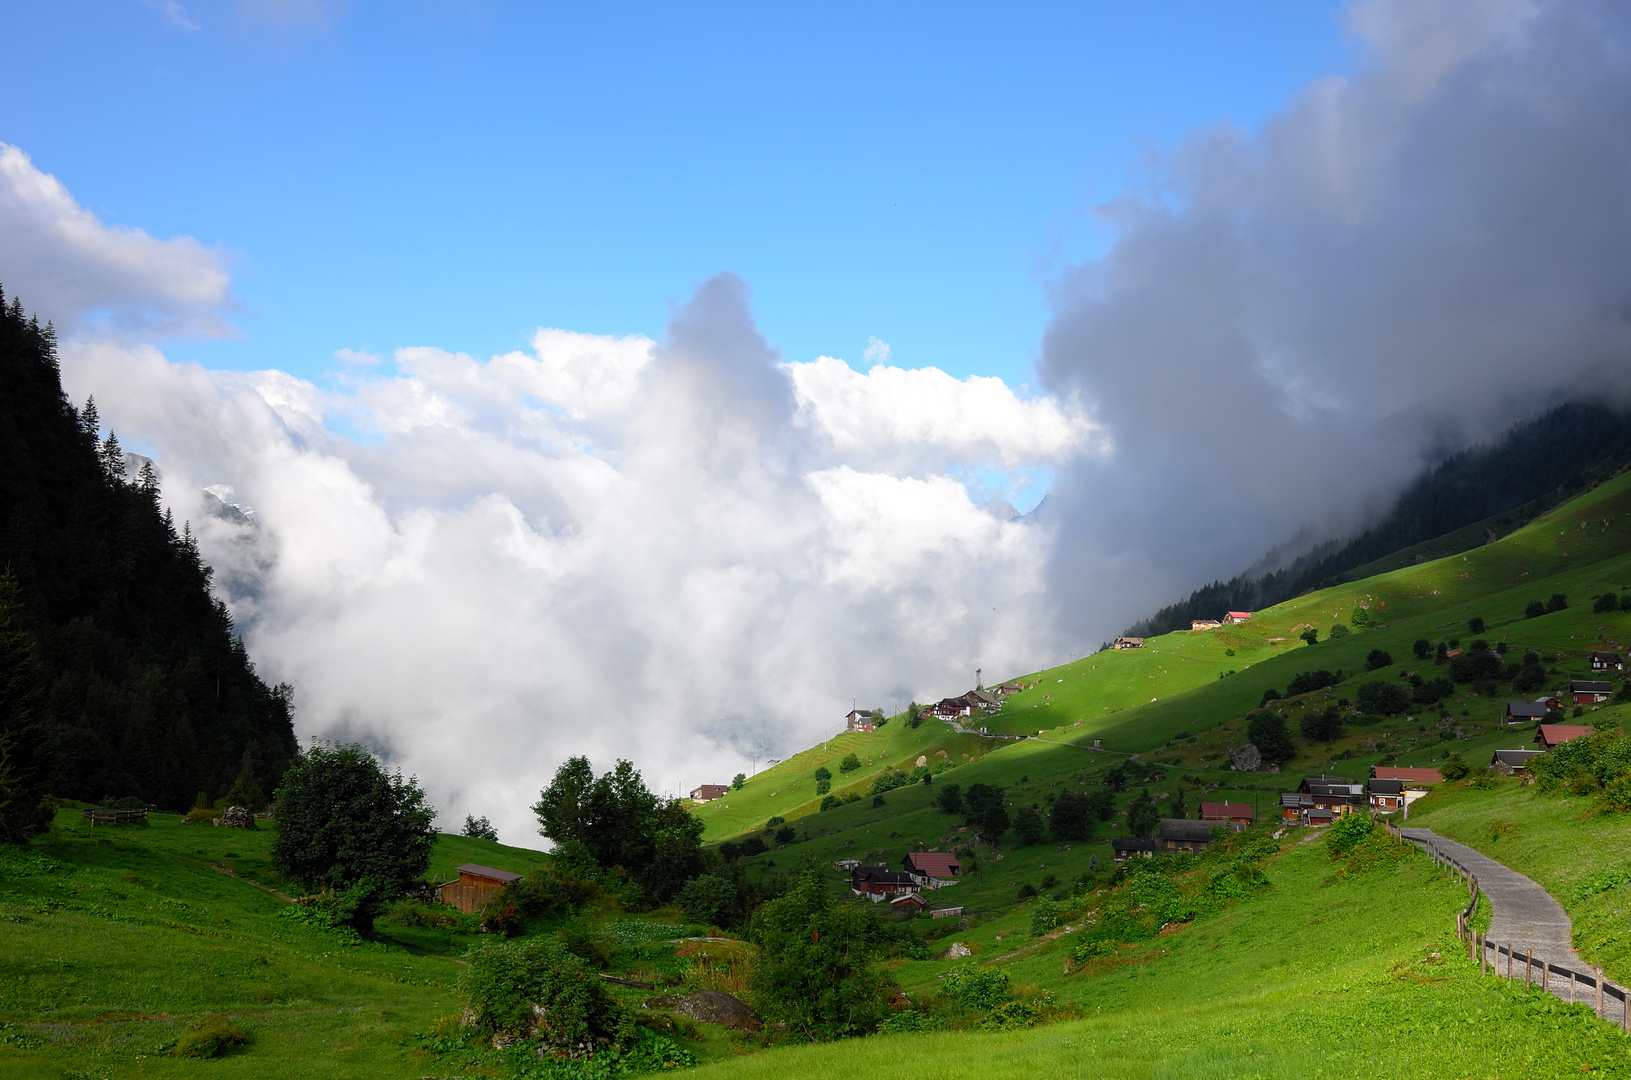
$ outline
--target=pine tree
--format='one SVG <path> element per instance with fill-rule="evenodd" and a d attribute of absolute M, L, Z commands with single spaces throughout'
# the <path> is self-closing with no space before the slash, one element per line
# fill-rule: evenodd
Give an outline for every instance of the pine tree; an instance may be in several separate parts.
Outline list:
<path fill-rule="evenodd" d="M 49 825 L 51 810 L 44 786 L 40 757 L 42 730 L 37 714 L 41 693 L 41 675 L 34 638 L 22 625 L 22 609 L 16 577 L 9 572 L 0 577 L 0 842 L 25 843 L 29 837 Z"/>
<path fill-rule="evenodd" d="M 109 435 L 100 445 L 99 456 L 104 473 L 110 481 L 122 483 L 125 478 L 124 452 L 114 433 L 110 430 Z"/>

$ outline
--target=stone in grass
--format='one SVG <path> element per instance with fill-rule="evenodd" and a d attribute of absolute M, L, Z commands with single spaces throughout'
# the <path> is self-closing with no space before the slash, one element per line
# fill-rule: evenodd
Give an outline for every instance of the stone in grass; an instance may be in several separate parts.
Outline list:
<path fill-rule="evenodd" d="M 972 956 L 972 950 L 967 946 L 959 942 L 953 942 L 949 947 L 934 957 L 936 959 L 957 959 Z"/>
<path fill-rule="evenodd" d="M 758 1030 L 760 1024 L 749 1006 L 729 993 L 716 990 L 700 990 L 687 995 L 673 1007 L 673 1011 L 692 1020 L 746 1030 Z"/>
<path fill-rule="evenodd" d="M 251 811 L 243 807 L 232 806 L 225 809 L 216 821 L 217 826 L 252 830 L 257 828 L 255 816 Z"/>
<path fill-rule="evenodd" d="M 175 1056 L 198 1058 L 211 1058 L 218 1057 L 242 1045 L 247 1037 L 225 1015 L 215 1014 L 203 1017 L 189 1025 L 179 1036 L 172 1052 Z"/>

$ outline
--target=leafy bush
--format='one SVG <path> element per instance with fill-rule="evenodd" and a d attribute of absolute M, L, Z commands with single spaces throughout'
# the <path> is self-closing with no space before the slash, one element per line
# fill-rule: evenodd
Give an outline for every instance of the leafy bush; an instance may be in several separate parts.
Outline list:
<path fill-rule="evenodd" d="M 1567 609 L 1569 605 L 1568 600 L 1565 594 L 1557 593 L 1553 593 L 1546 603 L 1546 612 L 1558 612 Z"/>
<path fill-rule="evenodd" d="M 1331 640 L 1337 640 L 1350 636 L 1351 631 L 1347 625 L 1341 624 L 1333 624 L 1329 630 L 1328 637 Z"/>
<path fill-rule="evenodd" d="M 1008 1030 L 1031 1027 L 1041 1023 L 1043 1018 L 1038 1010 L 1026 1001 L 1010 1000 L 997 1005 L 981 1022 L 981 1028 L 992 1030 Z"/>
<path fill-rule="evenodd" d="M 774 838 L 777 843 L 783 845 L 795 842 L 797 834 L 795 828 L 790 825 L 784 825 L 776 830 Z"/>
<path fill-rule="evenodd" d="M 891 977 L 873 964 L 881 934 L 871 912 L 833 898 L 819 869 L 812 864 L 801 873 L 786 894 L 763 905 L 753 916 L 748 936 L 762 951 L 750 980 L 751 993 L 761 1014 L 807 1040 L 822 1040 L 870 1032 L 889 1013 L 888 1002 L 898 988 Z"/>
<path fill-rule="evenodd" d="M 1617 728 L 1604 727 L 1587 736 L 1570 740 L 1530 760 L 1529 768 L 1541 789 L 1549 791 L 1587 777 L 1607 789 L 1617 779 L 1631 772 L 1631 742 Z"/>
<path fill-rule="evenodd" d="M 846 773 L 857 770 L 861 767 L 861 763 L 857 755 L 853 752 L 846 755 L 839 763 L 839 768 L 841 772 Z"/>
<path fill-rule="evenodd" d="M 817 767 L 813 774 L 814 779 L 818 782 L 825 781 L 831 781 L 832 773 L 824 764 Z"/>
<path fill-rule="evenodd" d="M 985 1010 L 993 1009 L 1010 1000 L 1012 993 L 1009 976 L 1005 970 L 996 968 L 982 968 L 972 964 L 954 970 L 945 976 L 944 986 L 947 996 L 960 1003 L 973 1008 Z"/>
<path fill-rule="evenodd" d="M 778 815 L 768 819 L 765 825 L 765 831 L 769 831 L 785 823 L 785 818 Z"/>
<path fill-rule="evenodd" d="M 1299 721 L 1300 729 L 1305 738 L 1314 741 L 1332 742 L 1341 736 L 1343 724 L 1340 710 L 1333 706 L 1320 710 L 1309 710 Z"/>
<path fill-rule="evenodd" d="M 1082 942 L 1075 947 L 1070 955 L 1074 964 L 1079 965 L 1094 959 L 1109 956 L 1116 952 L 1116 944 L 1113 940 L 1102 938 Z"/>
<path fill-rule="evenodd" d="M 830 779 L 823 778 L 816 781 L 816 795 L 827 795 L 831 790 L 831 783 Z"/>
<path fill-rule="evenodd" d="M 936 1018 L 929 1014 L 909 1009 L 897 1013 L 882 1021 L 875 1030 L 880 1034 L 907 1033 L 916 1033 L 940 1030 L 942 1026 Z"/>
<path fill-rule="evenodd" d="M 245 1034 L 224 1015 L 216 1014 L 203 1017 L 191 1024 L 181 1032 L 171 1052 L 176 1056 L 207 1059 L 218 1057 L 242 1045 L 246 1040 Z"/>
<path fill-rule="evenodd" d="M 1044 897 L 1034 905 L 1031 916 L 1030 931 L 1032 936 L 1039 937 L 1051 932 L 1057 925 L 1062 909 L 1059 903 L 1053 899 Z"/>
<path fill-rule="evenodd" d="M 1299 673 L 1288 682 L 1286 689 L 1286 696 L 1297 696 L 1336 685 L 1340 680 L 1338 675 L 1323 669 Z"/>
<path fill-rule="evenodd" d="M 458 981 L 476 1027 L 486 1032 L 539 1039 L 547 1048 L 574 1056 L 585 1056 L 610 1043 L 619 1042 L 631 1033 L 629 1022 L 605 990 L 602 981 L 560 943 L 546 939 L 506 940 L 472 947 L 463 957 L 469 966 Z"/>
<path fill-rule="evenodd" d="M 1339 818 L 1331 827 L 1326 837 L 1326 844 L 1329 854 L 1334 858 L 1346 858 L 1364 840 L 1369 837 L 1373 829 L 1373 822 L 1369 813 L 1362 810 L 1357 810 Z"/>
<path fill-rule="evenodd" d="M 1093 833 L 1092 818 L 1094 814 L 1094 804 L 1087 795 L 1073 791 L 1065 791 L 1055 799 L 1049 810 L 1049 826 L 1054 835 L 1062 840 L 1082 840 L 1091 837 Z"/>
<path fill-rule="evenodd" d="M 879 795 L 906 785 L 912 782 L 909 775 L 890 767 L 875 776 L 870 789 L 870 794 Z"/>
<path fill-rule="evenodd" d="M 936 803 L 941 810 L 949 814 L 962 814 L 964 806 L 960 785 L 953 783 L 941 785 L 936 797 Z"/>
<path fill-rule="evenodd" d="M 837 796 L 831 795 L 827 795 L 820 804 L 819 811 L 824 812 L 837 807 L 841 805 L 841 801 Z"/>
<path fill-rule="evenodd" d="M 1411 696 L 1413 701 L 1418 704 L 1429 705 L 1434 704 L 1454 694 L 1454 683 L 1449 679 L 1442 677 L 1438 677 L 1424 682 L 1415 688 Z"/>
<path fill-rule="evenodd" d="M 1465 778 L 1471 770 L 1467 763 L 1457 754 L 1450 757 L 1442 763 L 1439 769 L 1441 775 L 1447 780 L 1455 781 Z"/>
<path fill-rule="evenodd" d="M 1426 639 L 1417 639 L 1412 646 L 1412 651 L 1417 660 L 1426 660 L 1432 652 L 1432 644 Z"/>
<path fill-rule="evenodd" d="M 1546 614 L 1546 605 L 1542 602 L 1537 600 L 1529 602 L 1526 606 L 1524 613 L 1526 618 L 1532 618 L 1541 616 Z"/>
<path fill-rule="evenodd" d="M 1282 717 L 1268 711 L 1257 711 L 1247 718 L 1247 738 L 1258 750 L 1265 761 L 1280 763 L 1290 761 L 1295 755 L 1295 747 Z"/>
<path fill-rule="evenodd" d="M 1365 661 L 1366 671 L 1373 671 L 1392 666 L 1393 660 L 1390 654 L 1380 648 L 1371 650 L 1367 655 Z"/>
<path fill-rule="evenodd" d="M 1469 631 L 1476 635 L 1486 633 L 1487 625 L 1483 618 L 1475 616 L 1468 620 Z"/>
<path fill-rule="evenodd" d="M 1410 694 L 1405 688 L 1397 683 L 1383 680 L 1374 680 L 1361 685 L 1357 694 L 1358 705 L 1363 711 L 1393 716 L 1402 712 L 1410 705 Z"/>

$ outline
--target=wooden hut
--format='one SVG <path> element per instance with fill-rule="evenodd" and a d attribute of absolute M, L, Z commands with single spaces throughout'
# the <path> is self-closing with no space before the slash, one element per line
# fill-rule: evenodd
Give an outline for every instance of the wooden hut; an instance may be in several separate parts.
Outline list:
<path fill-rule="evenodd" d="M 440 900 L 465 912 L 473 913 L 484 908 L 505 885 L 521 879 L 522 875 L 475 864 L 465 864 L 456 868 L 459 878 L 441 886 L 438 891 Z"/>

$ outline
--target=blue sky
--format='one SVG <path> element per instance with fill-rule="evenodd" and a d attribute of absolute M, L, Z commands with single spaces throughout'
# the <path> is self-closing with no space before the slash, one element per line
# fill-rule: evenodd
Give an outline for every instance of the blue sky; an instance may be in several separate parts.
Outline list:
<path fill-rule="evenodd" d="M 833 354 L 860 365 L 869 337 L 889 343 L 893 363 L 1029 382 L 1053 277 L 1108 244 L 1090 209 L 1138 179 L 1140 151 L 1220 120 L 1252 126 L 1308 81 L 1351 62 L 1337 4 L 1321 0 L 1030 5 L 578 5 L 466 3 L 109 2 L 0 5 L 0 140 L 19 146 L 104 220 L 163 236 L 188 235 L 229 252 L 242 338 L 166 343 L 167 354 L 221 368 L 276 367 L 311 378 L 334 368 L 333 352 L 428 344 L 483 356 L 520 347 L 539 324 L 601 334 L 661 334 L 666 317 L 707 276 L 730 269 L 751 284 L 759 326 L 790 360 Z"/>

